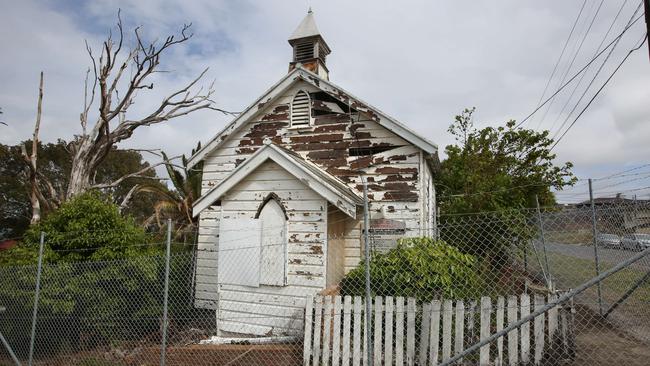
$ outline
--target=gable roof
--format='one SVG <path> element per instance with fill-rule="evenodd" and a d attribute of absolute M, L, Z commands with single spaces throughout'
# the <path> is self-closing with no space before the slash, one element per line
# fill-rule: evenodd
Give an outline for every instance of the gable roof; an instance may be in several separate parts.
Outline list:
<path fill-rule="evenodd" d="M 264 106 L 274 101 L 295 83 L 302 80 L 327 93 L 344 103 L 348 103 L 352 108 L 368 115 L 376 122 L 393 132 L 405 140 L 430 154 L 436 153 L 438 148 L 436 144 L 421 136 L 403 124 L 374 107 L 373 107 L 334 84 L 303 68 L 298 66 L 281 79 L 252 104 L 248 107 L 220 132 L 207 143 L 194 155 L 188 160 L 188 169 L 204 159 L 206 155 L 223 144 L 227 137 L 238 130 L 255 116 L 263 111 Z"/>
<path fill-rule="evenodd" d="M 268 160 L 272 160 L 324 198 L 352 218 L 356 218 L 356 208 L 363 203 L 362 199 L 340 180 L 319 168 L 315 165 L 305 160 L 297 154 L 287 150 L 269 142 L 265 141 L 265 146 L 257 150 L 254 154 L 235 169 L 223 180 L 198 199 L 193 206 L 194 217 L 207 208 L 262 164 Z"/>

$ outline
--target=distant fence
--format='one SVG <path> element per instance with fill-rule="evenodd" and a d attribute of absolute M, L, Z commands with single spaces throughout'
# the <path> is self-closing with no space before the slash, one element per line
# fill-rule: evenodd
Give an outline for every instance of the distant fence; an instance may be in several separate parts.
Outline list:
<path fill-rule="evenodd" d="M 488 297 L 481 297 L 480 302 L 457 300 L 436 300 L 418 304 L 416 298 L 392 297 L 375 297 L 372 304 L 372 325 L 365 325 L 365 303 L 361 296 L 320 296 L 308 298 L 306 303 L 303 359 L 304 365 L 331 365 L 356 366 L 369 364 L 368 355 L 372 354 L 372 365 L 436 365 L 449 359 L 453 354 L 460 354 L 466 347 L 504 329 L 504 325 L 512 324 L 545 305 L 547 298 L 539 295 L 522 294 L 518 296 L 497 297 L 495 301 Z M 498 365 L 541 364 L 545 354 L 552 350 L 554 360 L 573 354 L 573 319 L 571 315 L 571 306 L 554 306 L 547 312 L 536 317 L 532 323 L 525 323 L 519 328 L 498 339 L 496 344 L 483 346 L 480 350 L 477 365 Z M 368 352 L 366 338 L 371 331 L 372 352 Z M 555 294 L 548 296 L 548 302 L 557 299 Z"/>

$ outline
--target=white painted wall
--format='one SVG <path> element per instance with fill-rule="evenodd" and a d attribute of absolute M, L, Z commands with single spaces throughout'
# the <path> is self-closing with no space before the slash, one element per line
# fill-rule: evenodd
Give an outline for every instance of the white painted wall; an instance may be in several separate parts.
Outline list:
<path fill-rule="evenodd" d="M 278 261 L 285 261 L 284 248 L 272 251 L 269 265 L 276 269 L 281 268 L 286 264 L 287 272 L 286 285 L 275 286 L 266 284 L 274 281 L 262 278 L 259 287 L 227 284 L 219 284 L 218 328 L 223 333 L 243 333 L 259 335 L 275 335 L 292 334 L 301 329 L 305 295 L 314 295 L 325 287 L 325 269 L 327 225 L 327 202 L 303 183 L 291 175 L 274 162 L 268 161 L 237 185 L 222 198 L 222 219 L 254 219 L 261 204 L 270 193 L 274 193 L 279 197 L 287 215 L 286 228 L 287 243 L 286 252 L 286 262 L 278 266 Z M 283 214 L 271 205 L 268 212 L 262 211 L 263 217 L 276 218 L 263 225 L 263 230 L 274 230 L 278 224 L 285 225 L 284 219 L 277 219 L 277 214 Z M 265 267 L 263 262 L 260 273 L 268 275 L 272 268 Z M 249 263 L 250 266 L 260 266 L 260 263 Z"/>
<path fill-rule="evenodd" d="M 238 300 L 240 305 L 254 300 L 268 302 L 297 311 L 296 303 L 302 303 L 302 299 L 292 297 L 304 293 L 313 293 L 325 287 L 326 265 L 327 202 L 291 176 L 272 173 L 282 168 L 266 165 L 239 185 L 236 191 L 223 199 L 221 206 L 213 206 L 200 214 L 200 221 L 197 263 L 196 306 L 216 309 L 218 280 L 216 270 L 219 222 L 222 212 L 225 217 L 253 217 L 263 199 L 272 191 L 280 194 L 288 214 L 287 231 L 287 284 L 300 284 L 291 288 L 273 288 L 269 293 L 255 292 L 256 297 L 240 288 L 228 288 L 218 294 L 224 305 L 222 313 L 227 315 Z M 356 131 L 371 134 L 370 141 L 374 143 L 389 143 L 404 146 L 404 159 L 393 160 L 364 169 L 364 174 L 369 181 L 379 181 L 387 178 L 386 168 L 398 168 L 414 171 L 402 175 L 407 178 L 417 176 L 416 189 L 421 198 L 416 202 L 387 200 L 382 192 L 370 192 L 370 218 L 381 217 L 403 221 L 406 225 L 406 236 L 417 236 L 429 231 L 434 224 L 429 217 L 434 205 L 433 184 L 427 194 L 426 185 L 430 184 L 431 173 L 423 158 L 421 151 L 374 121 L 362 120 L 364 126 Z M 230 174 L 236 166 L 250 156 L 252 152 L 241 152 L 240 141 L 250 139 L 251 129 L 246 127 L 229 136 L 221 147 L 210 153 L 204 161 L 202 193 L 206 192 Z M 345 273 L 357 266 L 362 258 L 362 216 L 355 220 L 346 217 L 336 230 L 344 232 L 341 241 L 344 253 L 343 262 Z M 313 85 L 300 82 L 280 97 L 277 101 L 262 108 L 253 120 L 255 124 L 262 123 L 271 128 L 281 120 L 263 120 L 263 116 L 271 112 L 278 106 L 288 106 L 296 91 L 300 89 L 310 92 L 318 91 Z M 325 132 L 300 131 L 287 128 L 279 128 L 280 144 L 292 148 L 291 137 L 300 136 L 306 138 Z M 359 176 L 351 176 L 346 184 L 351 188 L 358 191 L 361 183 Z M 354 164 L 357 157 L 348 157 L 347 164 Z M 295 151 L 308 160 L 307 151 Z M 258 308 L 261 304 L 248 304 Z M 346 132 L 345 138 L 351 138 Z M 332 273 L 337 272 L 332 266 Z"/>

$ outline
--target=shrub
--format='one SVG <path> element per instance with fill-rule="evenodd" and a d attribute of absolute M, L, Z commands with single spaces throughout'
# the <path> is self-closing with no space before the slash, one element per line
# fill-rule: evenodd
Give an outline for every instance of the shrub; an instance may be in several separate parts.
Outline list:
<path fill-rule="evenodd" d="M 392 296 L 415 297 L 422 301 L 429 301 L 435 298 L 451 298 L 456 299 L 480 296 L 482 286 L 479 274 L 478 262 L 474 256 L 460 252 L 457 248 L 440 241 L 435 241 L 430 238 L 421 237 L 400 239 L 396 247 L 383 254 L 375 254 L 370 261 L 371 290 L 373 296 Z M 365 295 L 365 266 L 363 260 L 359 266 L 347 274 L 341 282 L 341 291 L 343 295 Z"/>
<path fill-rule="evenodd" d="M 48 252 L 46 257 L 48 261 L 61 261 L 102 260 L 122 258 L 147 253 L 156 250 L 145 245 L 149 241 L 149 237 L 141 227 L 137 226 L 131 217 L 121 215 L 118 206 L 105 200 L 97 193 L 89 192 L 78 196 L 66 202 L 36 225 L 32 225 L 25 234 L 23 246 L 34 249 L 38 248 L 41 232 L 45 232 L 45 241 Z"/>
<path fill-rule="evenodd" d="M 107 343 L 113 340 L 133 340 L 158 331 L 162 304 L 162 290 L 165 258 L 160 246 L 150 246 L 151 238 L 129 217 L 123 217 L 116 205 L 106 201 L 97 193 L 85 193 L 65 203 L 27 231 L 23 242 L 0 258 L 0 265 L 14 266 L 0 268 L 0 277 L 7 278 L 0 287 L 0 303 L 8 308 L 5 316 L 18 318 L 5 333 L 8 339 L 20 340 L 26 335 L 30 325 L 36 274 L 36 263 L 41 232 L 45 232 L 45 249 L 39 305 L 39 352 L 53 353 L 77 350 Z M 173 262 L 183 268 L 190 266 L 191 257 L 184 255 Z M 180 281 L 192 278 L 184 275 Z"/>

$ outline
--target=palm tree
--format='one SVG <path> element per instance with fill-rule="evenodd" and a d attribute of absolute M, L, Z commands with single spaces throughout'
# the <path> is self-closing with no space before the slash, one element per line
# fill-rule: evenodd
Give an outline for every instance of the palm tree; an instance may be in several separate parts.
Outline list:
<path fill-rule="evenodd" d="M 186 234 L 193 232 L 197 226 L 198 219 L 192 216 L 192 207 L 195 199 L 200 196 L 201 188 L 201 184 L 202 170 L 200 165 L 187 169 L 187 157 L 182 154 L 181 161 L 182 165 L 175 165 L 169 159 L 166 153 L 161 152 L 169 178 L 173 186 L 172 191 L 164 186 L 152 184 L 143 185 L 137 190 L 140 192 L 149 192 L 158 196 L 158 200 L 154 205 L 154 212 L 145 222 L 145 226 L 156 225 L 160 228 L 165 227 L 167 219 L 171 219 L 174 224 L 175 238 L 186 237 Z M 196 148 L 192 150 L 192 156 L 201 148 L 200 141 Z"/>

